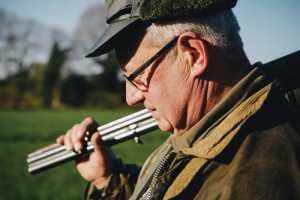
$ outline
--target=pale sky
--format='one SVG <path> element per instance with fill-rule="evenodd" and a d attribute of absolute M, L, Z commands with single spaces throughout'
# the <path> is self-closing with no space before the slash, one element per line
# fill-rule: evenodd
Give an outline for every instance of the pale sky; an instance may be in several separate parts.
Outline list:
<path fill-rule="evenodd" d="M 237 17 L 241 27 L 241 33 L 244 43 L 245 50 L 251 62 L 253 63 L 257 61 L 267 62 L 295 51 L 300 50 L 300 13 L 300 0 L 239 0 L 236 7 L 233 9 Z M 18 0 L 0 0 L 0 7 L 4 8 L 15 13 L 20 17 L 33 19 L 45 25 L 58 27 L 70 33 L 75 29 L 79 18 L 83 11 L 89 6 L 95 3 L 103 2 L 103 0 Z"/>

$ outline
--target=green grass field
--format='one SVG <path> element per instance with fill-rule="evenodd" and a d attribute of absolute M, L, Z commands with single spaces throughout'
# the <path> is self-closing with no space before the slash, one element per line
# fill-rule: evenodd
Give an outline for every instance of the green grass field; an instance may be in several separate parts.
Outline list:
<path fill-rule="evenodd" d="M 99 122 L 103 124 L 132 113 L 132 111 L 111 111 L 107 110 L 103 111 L 92 111 L 80 110 L 78 111 L 0 111 L 0 157 L 1 161 L 0 166 L 0 199 L 20 199 L 24 200 L 28 199 L 33 200 L 55 199 L 64 200 L 70 199 L 75 200 L 83 199 L 83 193 L 87 183 L 80 177 L 76 170 L 73 162 L 68 163 L 35 175 L 30 175 L 27 171 L 27 165 L 26 161 L 27 155 L 36 149 L 54 142 L 57 136 L 63 133 L 74 124 L 79 122 L 87 116 L 91 116 Z M 134 144 L 134 141 L 128 141 L 114 147 L 116 154 L 126 162 L 132 162 L 142 164 L 149 154 L 152 151 L 164 141 L 169 134 L 156 131 L 150 134 L 141 137 L 144 143 L 143 145 Z"/>

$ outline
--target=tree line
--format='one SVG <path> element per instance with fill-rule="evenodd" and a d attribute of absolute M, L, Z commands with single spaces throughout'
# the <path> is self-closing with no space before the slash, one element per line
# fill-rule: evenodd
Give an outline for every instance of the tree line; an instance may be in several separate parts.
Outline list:
<path fill-rule="evenodd" d="M 84 60 L 84 56 L 88 49 L 96 40 L 105 27 L 104 21 L 104 9 L 102 4 L 96 4 L 87 9 L 82 15 L 79 20 L 77 28 L 71 36 L 58 29 L 50 29 L 41 25 L 35 21 L 20 19 L 13 14 L 1 9 L 0 10 L 0 52 L 0 109 L 26 109 L 55 108 L 59 109 L 68 108 L 93 108 L 97 107 L 112 108 L 120 107 L 125 105 L 124 94 L 124 82 L 119 77 L 120 72 L 117 66 L 113 52 L 101 57 Z"/>

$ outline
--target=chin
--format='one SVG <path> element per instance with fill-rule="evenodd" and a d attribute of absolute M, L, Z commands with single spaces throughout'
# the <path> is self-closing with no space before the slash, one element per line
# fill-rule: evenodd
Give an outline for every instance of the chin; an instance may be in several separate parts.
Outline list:
<path fill-rule="evenodd" d="M 168 123 L 164 122 L 160 120 L 157 121 L 159 129 L 165 132 L 169 132 L 173 133 L 173 129 L 174 130 L 172 126 Z"/>

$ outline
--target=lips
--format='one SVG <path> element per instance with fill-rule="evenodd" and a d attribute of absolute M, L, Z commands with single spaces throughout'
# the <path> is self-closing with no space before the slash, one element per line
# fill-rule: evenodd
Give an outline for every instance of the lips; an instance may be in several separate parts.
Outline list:
<path fill-rule="evenodd" d="M 155 118 L 157 120 L 159 117 L 157 113 L 156 109 L 152 109 L 151 111 L 150 109 L 150 112 L 153 118 Z"/>
<path fill-rule="evenodd" d="M 149 111 L 151 114 L 153 118 L 155 116 L 153 115 L 156 110 L 154 107 L 144 105 L 147 110 L 149 110 Z"/>
<path fill-rule="evenodd" d="M 155 109 L 150 109 L 146 108 L 152 113 L 157 110 Z"/>

